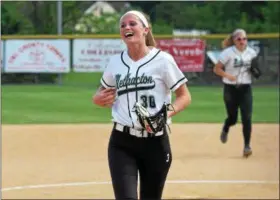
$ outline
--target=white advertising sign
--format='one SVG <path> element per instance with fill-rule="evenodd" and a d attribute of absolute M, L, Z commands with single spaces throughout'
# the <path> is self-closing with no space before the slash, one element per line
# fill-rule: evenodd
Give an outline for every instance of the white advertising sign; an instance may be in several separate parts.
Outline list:
<path fill-rule="evenodd" d="M 0 53 L 2 54 L 0 54 L 1 58 L 1 66 L 0 71 L 3 72 L 4 70 L 4 61 L 3 63 L 4 55 L 4 43 L 5 41 L 4 40 L 0 40 L 1 45 L 0 49 L 1 48 L 0 52 L 1 51 Z"/>
<path fill-rule="evenodd" d="M 103 72 L 108 63 L 109 59 L 112 55 L 120 53 L 125 49 L 126 49 L 125 43 L 120 39 L 77 39 L 73 40 L 73 70 L 76 72 Z"/>
<path fill-rule="evenodd" d="M 65 39 L 53 40 L 47 40 L 6 40 L 5 63 L 5 72 L 21 72 L 36 73 L 40 72 L 51 73 L 65 73 L 70 71 L 70 41 Z"/>

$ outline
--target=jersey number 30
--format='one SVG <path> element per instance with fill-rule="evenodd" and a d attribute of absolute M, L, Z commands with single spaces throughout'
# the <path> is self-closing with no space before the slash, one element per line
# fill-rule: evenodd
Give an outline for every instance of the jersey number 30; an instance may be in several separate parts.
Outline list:
<path fill-rule="evenodd" d="M 143 95 L 140 97 L 142 101 L 142 104 L 146 109 L 147 107 L 154 108 L 156 107 L 155 99 L 153 95 L 148 95 L 150 96 L 144 95 Z"/>

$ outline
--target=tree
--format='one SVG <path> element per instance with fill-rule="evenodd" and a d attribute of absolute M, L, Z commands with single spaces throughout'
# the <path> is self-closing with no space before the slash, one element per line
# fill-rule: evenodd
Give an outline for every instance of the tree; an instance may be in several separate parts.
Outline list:
<path fill-rule="evenodd" d="M 262 30 L 265 32 L 279 32 L 279 16 L 280 6 L 280 2 L 274 1 L 269 1 L 268 3 L 267 1 L 267 6 L 263 7 L 262 8 L 261 10 L 263 14 L 264 18 L 264 22 L 262 25 Z"/>
<path fill-rule="evenodd" d="M 161 1 L 129 1 L 129 2 L 133 8 L 138 9 L 136 10 L 140 10 L 149 15 L 150 17 L 151 22 L 154 23 L 156 20 L 156 6 L 162 3 Z"/>
<path fill-rule="evenodd" d="M 279 10 L 279 2 L 231 2 L 227 1 L 215 2 L 210 2 L 166 2 L 156 5 L 156 20 L 162 19 L 166 24 L 170 24 L 176 29 L 201 29 L 208 30 L 212 33 L 228 33 L 241 26 L 249 32 L 279 32 L 279 24 L 278 20 Z"/>
<path fill-rule="evenodd" d="M 2 2 L 2 12 L 1 16 L 2 28 L 2 34 L 57 34 L 57 2 L 53 1 L 26 1 L 24 2 Z M 63 9 L 63 33 L 70 33 L 74 32 L 74 27 L 79 19 L 83 14 L 83 11 L 93 2 L 73 1 L 62 1 Z M 12 28 L 17 26 L 17 28 Z"/>
<path fill-rule="evenodd" d="M 253 2 L 245 2 L 215 1 L 211 2 L 207 1 L 198 2 L 186 1 L 180 2 L 148 1 L 144 2 L 138 1 L 131 1 L 132 9 L 138 9 L 149 15 L 155 32 L 159 34 L 172 33 L 172 29 L 196 29 L 207 30 L 212 33 L 228 33 L 239 27 L 245 28 L 249 33 L 254 32 L 279 32 L 279 24 L 278 20 L 279 10 L 279 2 L 275 1 Z M 57 2 L 49 1 L 18 1 L 14 2 L 2 1 L 2 6 L 1 21 L 2 25 L 1 34 L 57 34 Z M 84 11 L 93 3 L 90 1 L 63 1 L 63 34 L 69 34 L 76 33 L 75 26 L 84 16 Z M 118 22 L 117 18 L 123 13 L 119 13 L 119 15 L 105 15 L 98 19 L 90 16 L 84 17 L 97 24 L 98 33 L 118 33 L 116 26 Z M 89 30 L 85 32 L 93 32 Z M 78 31 L 81 33 L 84 31 Z"/>
<path fill-rule="evenodd" d="M 119 22 L 120 14 L 116 13 L 113 14 L 105 13 L 103 15 L 99 17 L 92 14 L 89 14 L 82 16 L 78 23 L 76 24 L 75 28 L 75 32 L 80 33 L 87 33 L 106 34 L 118 34 L 119 32 Z"/>
<path fill-rule="evenodd" d="M 21 12 L 18 12 L 19 8 L 23 5 L 24 2 L 2 2 L 1 11 L 1 34 L 16 34 L 20 33 L 22 34 L 26 32 L 33 32 L 33 27 L 28 18 L 24 16 Z"/>

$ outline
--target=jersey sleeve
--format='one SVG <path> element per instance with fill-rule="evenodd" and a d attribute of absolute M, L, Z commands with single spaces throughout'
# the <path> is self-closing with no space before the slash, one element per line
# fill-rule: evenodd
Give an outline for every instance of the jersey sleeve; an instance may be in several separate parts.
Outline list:
<path fill-rule="evenodd" d="M 164 76 L 165 82 L 167 85 L 167 86 L 171 91 L 175 91 L 177 89 L 183 84 L 187 82 L 187 78 L 185 76 L 179 68 L 174 59 L 172 56 L 167 54 L 167 59 L 165 67 Z"/>
<path fill-rule="evenodd" d="M 108 88 L 114 88 L 116 86 L 116 82 L 113 74 L 112 61 L 112 57 L 106 67 L 101 79 L 101 81 L 100 81 L 103 87 Z"/>
<path fill-rule="evenodd" d="M 229 61 L 230 57 L 228 50 L 229 49 L 224 49 L 226 50 L 223 50 L 219 56 L 219 59 L 218 60 L 224 65 Z"/>

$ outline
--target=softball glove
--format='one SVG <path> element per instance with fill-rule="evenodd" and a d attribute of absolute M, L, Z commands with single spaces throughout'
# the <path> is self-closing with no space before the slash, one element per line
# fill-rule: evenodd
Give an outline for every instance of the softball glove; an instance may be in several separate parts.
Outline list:
<path fill-rule="evenodd" d="M 257 80 L 262 74 L 260 68 L 259 70 L 258 57 L 256 57 L 252 59 L 251 64 L 250 71 L 253 77 L 255 77 Z"/>
<path fill-rule="evenodd" d="M 143 128 L 149 133 L 152 134 L 154 134 L 163 130 L 165 131 L 166 125 L 168 126 L 167 123 L 167 112 L 169 109 L 169 105 L 172 105 L 170 104 L 163 104 L 162 108 L 155 114 L 153 115 L 150 114 L 146 108 L 142 106 L 139 102 L 136 102 L 135 107 L 135 111 L 137 115 L 138 119 L 138 120 Z"/>

